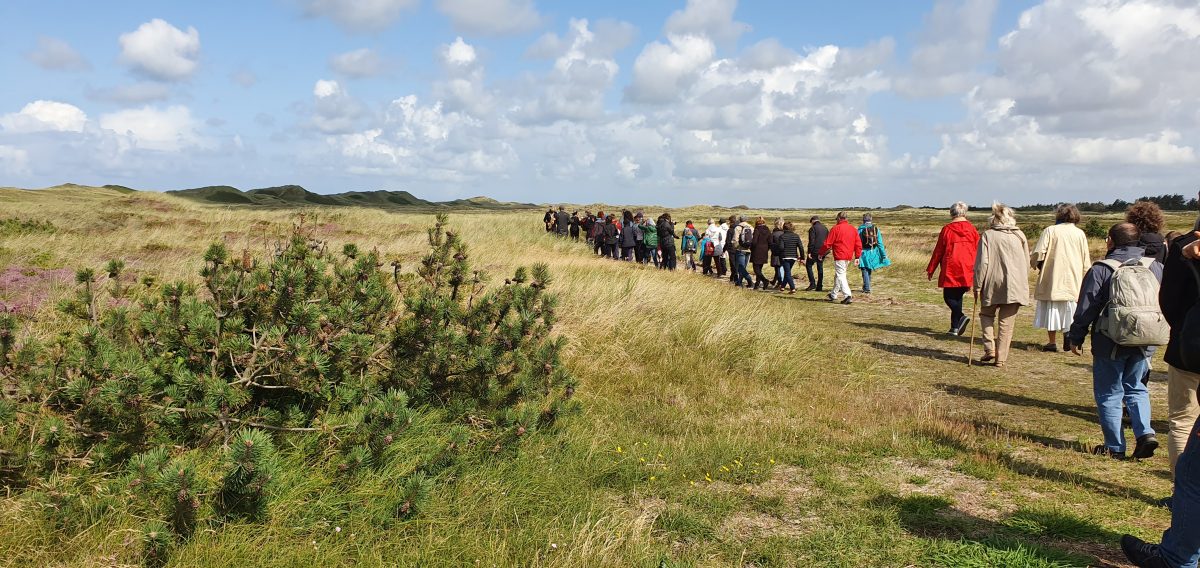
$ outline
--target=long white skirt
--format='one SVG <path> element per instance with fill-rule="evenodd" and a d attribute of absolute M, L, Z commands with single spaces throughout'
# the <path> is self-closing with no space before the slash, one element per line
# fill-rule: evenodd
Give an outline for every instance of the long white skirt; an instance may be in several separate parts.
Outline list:
<path fill-rule="evenodd" d="M 1068 331 L 1073 321 L 1073 317 L 1076 307 L 1076 301 L 1046 301 L 1036 300 L 1034 324 L 1036 328 L 1045 329 L 1049 331 Z"/>

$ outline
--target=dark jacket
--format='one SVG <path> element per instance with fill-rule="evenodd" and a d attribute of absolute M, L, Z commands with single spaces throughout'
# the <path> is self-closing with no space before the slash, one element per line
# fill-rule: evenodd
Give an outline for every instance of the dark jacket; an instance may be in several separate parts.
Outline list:
<path fill-rule="evenodd" d="M 800 236 L 793 231 L 784 231 L 779 239 L 779 246 L 782 254 L 781 258 L 792 258 L 797 259 L 801 258 L 802 243 Z"/>
<path fill-rule="evenodd" d="M 571 223 L 571 215 L 564 210 L 559 210 L 555 215 L 556 231 L 560 234 L 566 234 Z"/>
<path fill-rule="evenodd" d="M 766 264 L 769 260 L 769 254 L 771 246 L 771 230 L 764 224 L 760 224 L 755 226 L 753 233 L 753 241 L 750 258 L 750 263 L 755 264 Z"/>
<path fill-rule="evenodd" d="M 1144 253 L 1145 257 L 1153 257 L 1161 263 L 1166 261 L 1168 247 L 1163 236 L 1158 233 L 1143 233 L 1138 245 L 1144 248 Z"/>
<path fill-rule="evenodd" d="M 1107 355 L 1112 358 L 1147 352 L 1143 347 L 1121 347 L 1093 327 L 1110 299 L 1110 282 L 1114 273 L 1113 269 L 1103 264 L 1095 263 L 1084 276 L 1072 325 L 1067 336 L 1072 345 L 1082 345 L 1089 328 L 1093 328 L 1091 333 L 1093 354 Z M 1107 254 L 1105 258 L 1123 262 L 1142 258 L 1145 250 L 1135 245 L 1125 245 L 1114 249 Z M 1151 270 L 1161 282 L 1163 274 L 1163 265 L 1155 261 L 1151 266 Z"/>
<path fill-rule="evenodd" d="M 1192 269 L 1200 270 L 1200 262 L 1184 258 L 1182 254 L 1182 248 L 1198 239 L 1190 233 L 1175 240 L 1171 243 L 1167 253 L 1159 299 L 1161 309 L 1171 328 L 1171 336 L 1164 355 L 1166 363 L 1178 369 L 1191 372 L 1200 372 L 1200 368 L 1189 368 L 1183 364 L 1181 357 L 1181 346 L 1180 335 L 1184 321 L 1188 313 L 1200 300 L 1200 288 Z"/>
<path fill-rule="evenodd" d="M 818 221 L 811 226 L 808 232 L 808 246 L 807 251 L 809 255 L 818 255 L 821 247 L 828 237 L 829 230 L 822 223 Z"/>
<path fill-rule="evenodd" d="M 606 223 L 603 227 L 603 244 L 613 246 L 617 244 L 618 238 L 618 229 L 614 223 Z"/>
<path fill-rule="evenodd" d="M 623 248 L 629 248 L 637 246 L 641 239 L 641 233 L 640 229 L 636 222 L 623 222 L 623 228 L 620 234 L 620 246 Z"/>
<path fill-rule="evenodd" d="M 660 218 L 656 225 L 660 249 L 674 248 L 674 239 L 678 237 L 675 233 L 674 223 L 668 219 Z"/>

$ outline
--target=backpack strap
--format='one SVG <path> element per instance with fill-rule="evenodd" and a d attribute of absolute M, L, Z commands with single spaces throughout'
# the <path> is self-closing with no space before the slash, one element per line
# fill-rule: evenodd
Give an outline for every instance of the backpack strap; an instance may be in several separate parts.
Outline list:
<path fill-rule="evenodd" d="M 1121 267 L 1123 263 L 1114 259 L 1101 259 L 1093 263 L 1093 266 L 1098 265 L 1103 265 L 1108 267 L 1115 272 L 1119 268 Z"/>

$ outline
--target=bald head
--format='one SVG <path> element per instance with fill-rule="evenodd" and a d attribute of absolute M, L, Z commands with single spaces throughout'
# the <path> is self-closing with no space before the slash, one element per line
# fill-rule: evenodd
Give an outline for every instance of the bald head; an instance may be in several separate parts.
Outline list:
<path fill-rule="evenodd" d="M 1114 225 L 1110 230 L 1108 235 L 1111 240 L 1113 246 L 1117 247 L 1135 244 L 1141 239 L 1141 231 L 1134 224 L 1125 222 Z"/>

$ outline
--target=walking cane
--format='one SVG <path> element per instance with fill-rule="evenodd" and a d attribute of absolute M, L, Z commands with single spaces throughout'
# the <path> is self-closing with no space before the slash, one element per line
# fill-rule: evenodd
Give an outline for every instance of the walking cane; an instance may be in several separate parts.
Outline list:
<path fill-rule="evenodd" d="M 979 316 L 978 311 L 978 294 L 973 294 L 972 317 L 971 326 L 970 345 L 968 359 L 967 363 L 969 367 L 973 365 L 973 354 L 977 321 Z"/>

